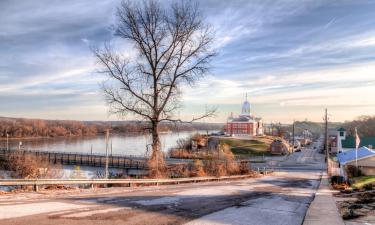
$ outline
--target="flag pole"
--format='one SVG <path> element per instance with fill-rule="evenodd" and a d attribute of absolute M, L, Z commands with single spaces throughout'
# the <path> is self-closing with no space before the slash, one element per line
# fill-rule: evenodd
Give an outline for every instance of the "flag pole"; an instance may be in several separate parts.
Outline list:
<path fill-rule="evenodd" d="M 360 142 L 360 139 L 358 135 L 357 128 L 355 128 L 355 136 L 357 137 L 355 137 L 356 153 L 356 169 L 358 172 L 358 150 Z"/>
<path fill-rule="evenodd" d="M 356 168 L 358 171 L 358 149 L 356 146 Z"/>

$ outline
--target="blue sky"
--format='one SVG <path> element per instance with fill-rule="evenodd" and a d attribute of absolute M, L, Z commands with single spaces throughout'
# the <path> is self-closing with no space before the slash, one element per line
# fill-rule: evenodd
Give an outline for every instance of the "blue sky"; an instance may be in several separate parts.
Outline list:
<path fill-rule="evenodd" d="M 219 54 L 212 63 L 212 70 L 195 88 L 184 87 L 183 101 L 184 107 L 179 114 L 185 119 L 204 111 L 205 105 L 215 105 L 220 108 L 217 118 L 209 120 L 223 122 L 230 113 L 239 113 L 244 96 L 248 93 L 254 115 L 263 117 L 266 122 L 274 121 L 289 122 L 294 119 L 320 121 L 325 107 L 329 109 L 332 121 L 350 120 L 359 115 L 375 115 L 375 1 L 367 0 L 325 0 L 294 0 L 276 1 L 272 0 L 226 1 L 205 0 L 199 2 L 208 22 L 212 24 L 217 33 L 214 45 Z M 89 49 L 89 44 L 99 44 L 113 39 L 109 28 L 114 21 L 114 12 L 120 1 L 116 0 L 91 1 L 87 0 L 26 0 L 22 1 L 0 0 L 0 116 L 58 119 L 105 120 L 119 119 L 109 115 L 99 87 L 103 77 L 95 72 L 95 60 Z M 131 46 L 125 44 L 124 51 L 133 52 Z"/>

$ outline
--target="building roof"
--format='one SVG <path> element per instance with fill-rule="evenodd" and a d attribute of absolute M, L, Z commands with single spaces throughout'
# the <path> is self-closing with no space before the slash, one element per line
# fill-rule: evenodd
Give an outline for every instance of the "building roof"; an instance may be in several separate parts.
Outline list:
<path fill-rule="evenodd" d="M 356 149 L 350 149 L 349 151 L 343 152 L 337 154 L 337 158 L 340 163 L 341 164 L 345 165 L 346 163 L 351 162 L 356 160 Z M 369 157 L 374 156 L 375 156 L 375 151 L 370 149 L 366 147 L 362 147 L 358 149 L 357 158 L 358 160 Z"/>
<path fill-rule="evenodd" d="M 328 131 L 328 135 L 331 136 L 337 136 L 337 130 L 335 129 L 329 129 Z"/>
<path fill-rule="evenodd" d="M 343 139 L 341 142 L 342 148 L 355 148 L 355 138 L 352 136 L 347 136 L 344 141 Z M 375 147 L 375 137 L 360 137 L 360 147 L 365 146 L 370 146 L 370 145 Z"/>
<path fill-rule="evenodd" d="M 241 114 L 241 116 L 234 118 L 232 118 L 230 122 L 248 122 L 252 121 L 252 117 L 248 116 L 242 116 Z"/>
<path fill-rule="evenodd" d="M 342 127 L 341 127 L 336 131 L 347 131 Z"/>

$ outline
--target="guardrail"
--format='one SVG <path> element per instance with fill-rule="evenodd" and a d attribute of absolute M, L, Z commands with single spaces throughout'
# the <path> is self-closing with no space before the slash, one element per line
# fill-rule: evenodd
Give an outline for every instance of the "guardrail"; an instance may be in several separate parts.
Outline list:
<path fill-rule="evenodd" d="M 124 184 L 130 186 L 138 184 L 158 185 L 163 184 L 173 184 L 188 183 L 205 182 L 212 181 L 231 180 L 248 178 L 254 175 L 238 175 L 236 176 L 208 177 L 183 178 L 165 179 L 68 179 L 64 180 L 60 179 L 0 179 L 0 186 L 33 186 L 34 191 L 38 191 L 38 186 L 49 185 L 81 185 L 86 184 L 91 185 L 91 189 L 97 184 Z"/>

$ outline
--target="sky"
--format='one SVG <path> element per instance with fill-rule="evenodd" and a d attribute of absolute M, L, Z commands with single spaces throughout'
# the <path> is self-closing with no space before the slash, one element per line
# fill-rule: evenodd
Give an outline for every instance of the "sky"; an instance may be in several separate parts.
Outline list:
<path fill-rule="evenodd" d="M 217 116 L 204 122 L 224 122 L 231 112 L 238 115 L 247 92 L 253 115 L 262 117 L 265 122 L 283 122 L 288 123 L 294 120 L 322 121 L 324 109 L 328 107 L 330 120 L 335 121 L 351 120 L 360 115 L 375 115 L 375 1 L 369 0 L 245 0 L 222 1 L 216 0 L 199 1 L 200 7 L 207 23 L 211 24 L 216 32 L 214 46 L 219 55 L 212 61 L 210 72 L 193 87 L 183 87 L 183 107 L 178 114 L 185 120 L 203 113 L 207 105 L 219 107 Z M 91 120 L 106 120 L 129 119 L 110 115 L 99 86 L 105 78 L 97 72 L 97 65 L 89 45 L 99 45 L 114 39 L 110 28 L 115 22 L 114 13 L 121 0 L 103 0 L 99 1 L 83 0 L 0 0 L 0 116 L 52 119 Z M 134 50 L 130 45 L 123 50 L 129 54 Z"/>

